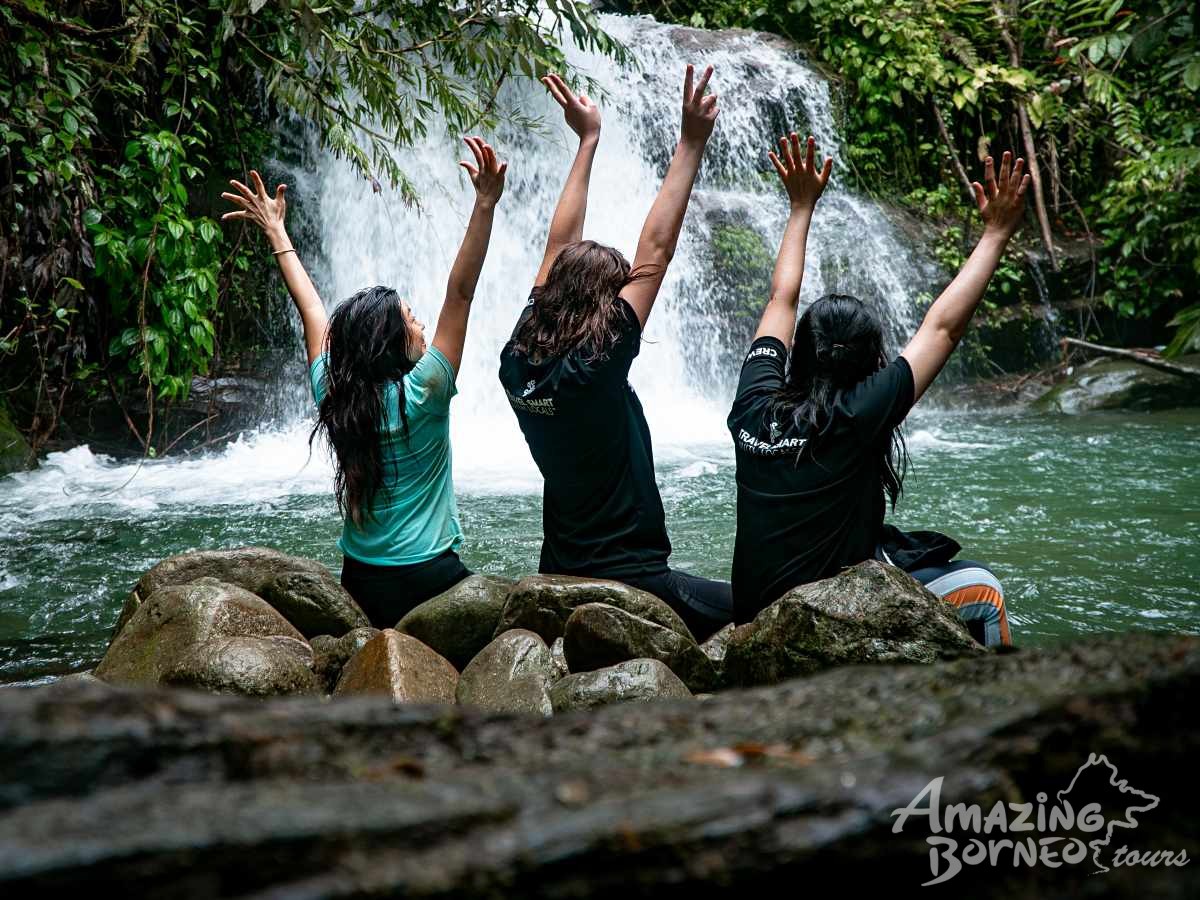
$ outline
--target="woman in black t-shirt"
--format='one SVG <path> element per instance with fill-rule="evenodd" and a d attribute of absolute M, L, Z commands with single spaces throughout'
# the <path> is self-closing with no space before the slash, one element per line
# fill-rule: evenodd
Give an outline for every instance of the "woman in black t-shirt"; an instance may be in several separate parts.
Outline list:
<path fill-rule="evenodd" d="M 632 267 L 619 250 L 581 239 L 591 167 L 600 135 L 600 110 L 584 96 L 576 97 L 558 75 L 543 79 L 581 143 L 552 220 L 545 253 L 529 300 L 501 357 L 500 380 L 544 480 L 541 572 L 616 579 L 656 594 L 676 609 L 698 639 L 703 639 L 731 619 L 730 584 L 712 581 L 669 568 L 670 543 L 654 472 L 651 438 L 641 405 L 627 378 L 647 320 L 676 245 L 693 184 L 718 112 L 714 95 L 704 96 L 712 70 L 709 66 L 693 89 L 693 69 L 688 65 L 684 88 L 681 134 L 663 184 L 642 229 Z"/>
<path fill-rule="evenodd" d="M 957 276 L 930 308 L 918 332 L 895 360 L 886 360 L 880 322 L 870 308 L 853 296 L 834 294 L 815 300 L 796 323 L 807 236 L 813 212 L 832 170 L 832 158 L 816 167 L 814 138 L 809 137 L 805 149 L 794 132 L 779 141 L 780 151 L 769 155 L 787 191 L 792 208 L 773 275 L 772 292 L 744 365 L 728 423 L 734 441 L 737 464 L 737 530 L 732 576 L 735 621 L 746 622 L 792 587 L 835 575 L 846 567 L 873 557 L 903 567 L 933 591 L 953 603 L 979 641 L 991 645 L 1011 642 L 1001 587 L 993 573 L 975 562 L 950 562 L 961 547 L 951 539 L 932 532 L 905 533 L 883 523 L 887 501 L 894 505 L 901 491 L 906 455 L 898 428 L 955 349 L 1022 215 L 1028 176 L 1023 176 L 1024 162 L 1005 152 L 997 178 L 991 157 L 986 160 L 985 185 L 973 185 L 985 227 L 983 237 Z"/>

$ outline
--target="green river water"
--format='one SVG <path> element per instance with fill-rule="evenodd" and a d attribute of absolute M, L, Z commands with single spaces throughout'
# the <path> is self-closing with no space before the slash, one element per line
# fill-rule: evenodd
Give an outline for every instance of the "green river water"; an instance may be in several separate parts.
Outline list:
<path fill-rule="evenodd" d="M 917 410 L 907 428 L 912 463 L 905 495 L 894 519 L 900 526 L 942 529 L 961 540 L 965 556 L 989 563 L 1005 585 L 1015 641 L 1024 646 L 1106 630 L 1146 629 L 1200 632 L 1196 584 L 1200 569 L 1200 482 L 1196 469 L 1200 411 L 1045 416 L 1022 410 L 966 411 Z M 102 654 L 124 598 L 141 573 L 164 556 L 196 548 L 265 544 L 320 560 L 337 570 L 339 521 L 320 465 L 308 464 L 294 433 L 250 436 L 225 452 L 197 460 L 153 462 L 141 468 L 93 456 L 84 447 L 50 457 L 37 472 L 0 479 L 0 682 L 38 681 L 93 665 Z M 733 538 L 734 500 L 731 446 L 715 443 L 659 452 L 659 476 L 674 547 L 673 564 L 706 576 L 727 577 Z M 462 556 L 475 570 L 513 575 L 535 571 L 540 538 L 540 501 L 529 480 L 500 485 L 459 477 L 460 510 L 467 539 Z"/>

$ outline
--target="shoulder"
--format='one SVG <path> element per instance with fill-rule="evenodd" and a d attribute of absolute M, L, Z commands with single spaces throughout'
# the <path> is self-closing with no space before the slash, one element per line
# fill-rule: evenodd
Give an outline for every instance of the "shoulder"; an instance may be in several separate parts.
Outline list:
<path fill-rule="evenodd" d="M 762 336 L 753 342 L 743 362 L 743 367 L 757 361 L 776 365 L 782 370 L 786 363 L 787 355 L 787 348 L 779 338 L 772 336 Z"/>
<path fill-rule="evenodd" d="M 914 380 L 911 367 L 904 357 L 898 356 L 886 366 L 843 393 L 838 405 L 841 411 L 857 422 L 859 426 L 873 432 L 880 426 L 899 426 L 914 403 Z"/>
<path fill-rule="evenodd" d="M 323 398 L 327 391 L 328 351 L 324 351 L 312 360 L 309 366 L 309 379 L 314 399 L 319 403 Z"/>

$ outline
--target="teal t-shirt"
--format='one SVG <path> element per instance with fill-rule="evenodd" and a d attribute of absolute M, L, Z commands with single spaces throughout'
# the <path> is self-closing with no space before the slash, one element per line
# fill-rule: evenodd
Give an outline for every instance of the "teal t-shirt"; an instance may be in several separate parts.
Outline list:
<path fill-rule="evenodd" d="M 408 428 L 407 441 L 403 434 L 399 406 L 399 391 L 395 383 L 386 385 L 383 442 L 384 482 L 371 503 L 371 512 L 361 528 L 346 520 L 338 545 L 343 553 L 362 562 L 377 565 L 408 565 L 426 561 L 451 548 L 457 548 L 463 538 L 453 489 L 449 423 L 449 401 L 457 393 L 453 368 L 442 353 L 431 346 L 403 379 Z M 315 400 L 319 404 L 326 394 L 327 354 L 322 354 L 310 365 L 310 380 Z"/>

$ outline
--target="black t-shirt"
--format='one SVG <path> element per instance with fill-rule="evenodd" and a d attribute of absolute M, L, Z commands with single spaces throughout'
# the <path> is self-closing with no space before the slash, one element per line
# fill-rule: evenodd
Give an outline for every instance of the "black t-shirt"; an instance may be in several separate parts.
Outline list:
<path fill-rule="evenodd" d="M 885 500 L 880 481 L 883 448 L 914 402 L 913 375 L 902 356 L 838 397 L 829 420 L 817 435 L 806 425 L 797 427 L 790 410 L 778 408 L 777 397 L 784 384 L 786 346 L 775 337 L 763 337 L 754 342 L 744 363 L 728 424 L 734 440 L 737 469 L 737 528 L 732 574 L 735 621 L 744 622 L 795 586 L 834 575 L 843 568 L 873 557 L 883 527 Z"/>
<path fill-rule="evenodd" d="M 544 573 L 582 574 L 615 578 L 660 574 L 666 570 L 671 547 L 666 531 L 664 511 L 655 480 L 651 440 L 642 407 L 626 376 L 640 349 L 641 328 L 635 311 L 619 296 L 620 337 L 601 359 L 588 360 L 577 350 L 535 364 L 514 349 L 511 340 L 501 352 L 500 379 L 535 461 L 544 478 L 543 511 L 544 537 L 539 570 Z M 532 312 L 532 299 L 518 322 L 518 327 Z"/>

